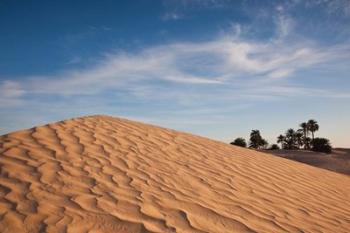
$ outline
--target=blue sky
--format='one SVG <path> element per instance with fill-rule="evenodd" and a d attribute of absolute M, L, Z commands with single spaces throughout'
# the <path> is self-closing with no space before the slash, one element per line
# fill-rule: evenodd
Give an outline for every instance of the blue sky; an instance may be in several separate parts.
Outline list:
<path fill-rule="evenodd" d="M 350 0 L 280 1 L 176 0 L 152 1 L 32 1 L 0 0 L 0 134 L 37 125 L 83 115 L 104 114 L 129 118 L 193 133 L 228 142 L 239 136 L 247 138 L 252 129 L 259 129 L 270 143 L 275 143 L 276 137 L 288 128 L 297 128 L 300 122 L 313 118 L 320 123 L 320 131 L 315 135 L 328 137 L 334 146 L 350 147 L 349 125 L 350 105 Z"/>

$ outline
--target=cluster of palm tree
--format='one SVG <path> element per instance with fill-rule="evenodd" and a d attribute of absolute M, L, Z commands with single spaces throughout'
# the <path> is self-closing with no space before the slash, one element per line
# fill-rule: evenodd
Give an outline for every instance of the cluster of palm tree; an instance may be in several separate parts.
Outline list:
<path fill-rule="evenodd" d="M 299 125 L 300 127 L 297 131 L 291 128 L 286 131 L 285 135 L 280 134 L 277 138 L 277 143 L 281 144 L 282 149 L 302 149 L 308 150 L 312 149 L 314 150 L 322 144 L 321 147 L 326 147 L 325 152 L 331 150 L 330 144 L 328 139 L 322 138 L 315 138 L 314 136 L 315 132 L 319 130 L 318 122 L 312 119 L 307 122 L 303 122 Z M 311 139 L 309 136 L 311 132 Z"/>
<path fill-rule="evenodd" d="M 319 130 L 319 126 L 316 120 L 311 119 L 307 122 L 303 122 L 299 125 L 300 127 L 297 131 L 291 128 L 286 131 L 285 135 L 280 134 L 277 138 L 277 143 L 281 144 L 281 149 L 299 149 L 312 150 L 322 152 L 330 153 L 332 148 L 328 139 L 324 138 L 315 138 L 315 132 Z M 268 143 L 261 135 L 259 130 L 252 130 L 250 134 L 249 147 L 256 149 L 267 149 Z M 244 138 L 239 137 L 229 144 L 244 147 L 248 146 Z M 280 148 L 277 144 L 272 144 L 268 149 L 275 150 Z"/>

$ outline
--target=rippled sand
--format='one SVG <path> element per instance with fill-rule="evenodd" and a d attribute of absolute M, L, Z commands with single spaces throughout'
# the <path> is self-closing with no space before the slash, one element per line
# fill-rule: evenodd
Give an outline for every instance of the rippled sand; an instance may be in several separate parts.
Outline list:
<path fill-rule="evenodd" d="M 136 122 L 104 116 L 94 116 L 69 120 L 12 133 L 0 137 L 0 232 L 129 232 L 221 232 L 326 232 L 337 233 L 350 231 L 350 177 L 259 152 L 236 147 L 201 137 Z"/>

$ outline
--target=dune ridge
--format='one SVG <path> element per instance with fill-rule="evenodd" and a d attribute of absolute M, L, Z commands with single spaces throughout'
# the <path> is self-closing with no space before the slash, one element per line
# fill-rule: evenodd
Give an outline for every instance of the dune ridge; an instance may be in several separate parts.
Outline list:
<path fill-rule="evenodd" d="M 92 116 L 68 120 L 11 133 L 0 137 L 0 232 L 147 232 L 219 232 L 350 232 L 350 177 L 259 152 L 237 147 L 198 136 L 127 120 L 105 116 Z"/>

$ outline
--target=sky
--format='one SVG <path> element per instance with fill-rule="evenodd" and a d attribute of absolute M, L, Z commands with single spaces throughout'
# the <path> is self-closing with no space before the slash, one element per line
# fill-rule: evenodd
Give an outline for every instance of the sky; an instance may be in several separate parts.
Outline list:
<path fill-rule="evenodd" d="M 270 144 L 276 143 L 276 137 L 290 128 L 297 129 L 299 124 L 310 119 L 316 119 L 321 127 L 316 136 L 329 138 L 334 147 L 350 147 L 350 0 L 235 1 L 223 0 L 162 0 L 115 1 L 111 0 L 41 1 L 0 0 L 0 134 L 79 116 L 102 114 L 127 118 L 196 134 L 230 143 L 236 136 L 248 139 L 251 129 L 258 129 Z"/>

